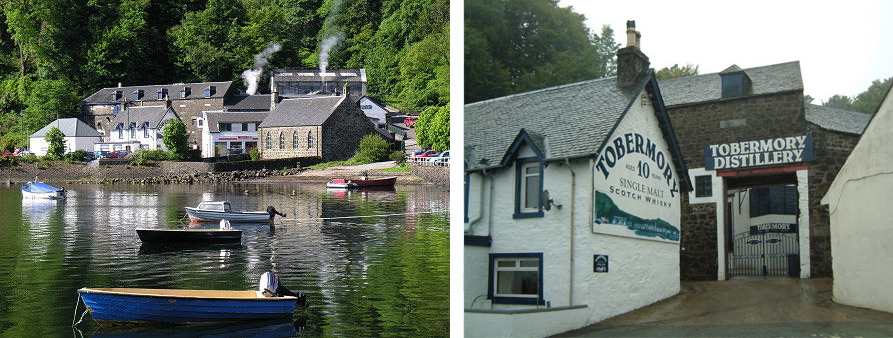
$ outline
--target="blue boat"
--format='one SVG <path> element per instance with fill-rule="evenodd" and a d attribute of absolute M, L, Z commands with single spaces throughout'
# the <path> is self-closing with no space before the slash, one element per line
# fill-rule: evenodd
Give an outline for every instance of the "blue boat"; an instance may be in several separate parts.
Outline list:
<path fill-rule="evenodd" d="M 57 188 L 41 182 L 28 182 L 21 187 L 23 199 L 60 199 L 66 197 L 66 192 L 64 188 Z"/>
<path fill-rule="evenodd" d="M 200 324 L 247 320 L 260 320 L 282 318 L 291 318 L 297 304 L 306 307 L 306 296 L 300 292 L 296 294 L 279 284 L 279 278 L 274 274 L 267 272 L 261 276 L 259 291 L 192 290 L 172 289 L 106 288 L 82 288 L 78 290 L 79 295 L 94 319 L 101 325 L 138 324 Z"/>

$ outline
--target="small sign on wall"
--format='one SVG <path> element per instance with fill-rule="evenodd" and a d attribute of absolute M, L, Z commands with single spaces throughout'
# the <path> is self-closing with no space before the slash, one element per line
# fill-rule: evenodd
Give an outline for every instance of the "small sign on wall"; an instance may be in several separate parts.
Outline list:
<path fill-rule="evenodd" d="M 608 255 L 594 255 L 594 273 L 609 273 L 609 262 Z"/>

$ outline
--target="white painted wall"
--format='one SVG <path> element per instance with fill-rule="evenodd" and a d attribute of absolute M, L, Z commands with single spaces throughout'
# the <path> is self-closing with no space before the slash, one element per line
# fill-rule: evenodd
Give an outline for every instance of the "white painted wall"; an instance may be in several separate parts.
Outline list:
<path fill-rule="evenodd" d="M 889 312 L 893 312 L 893 260 L 890 251 L 893 246 L 893 223 L 890 219 L 890 189 L 893 185 L 893 149 L 889 142 L 890 131 L 893 127 L 893 98 L 889 92 L 885 99 L 821 202 L 829 207 L 831 226 L 832 265 L 834 278 L 833 299 L 839 303 Z"/>
<path fill-rule="evenodd" d="M 387 123 L 386 115 L 387 111 L 382 107 L 372 101 L 366 97 L 362 97 L 359 102 L 361 109 L 368 118 L 378 120 L 378 123 Z"/>
<path fill-rule="evenodd" d="M 69 153 L 78 150 L 83 150 L 88 152 L 92 152 L 94 143 L 101 142 L 101 137 L 64 137 L 65 145 L 65 153 Z M 48 149 L 48 144 L 45 139 L 45 137 L 31 137 L 29 140 L 29 148 L 31 152 L 38 156 L 46 156 Z"/>

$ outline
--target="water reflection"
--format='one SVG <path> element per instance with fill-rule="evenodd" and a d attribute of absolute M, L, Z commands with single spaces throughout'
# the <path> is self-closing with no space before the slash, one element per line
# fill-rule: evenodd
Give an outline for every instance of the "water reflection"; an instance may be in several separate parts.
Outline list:
<path fill-rule="evenodd" d="M 254 290 L 263 271 L 275 271 L 289 289 L 307 292 L 311 308 L 296 311 L 295 317 L 307 319 L 306 335 L 447 335 L 449 282 L 448 192 L 426 187 L 385 191 L 328 191 L 323 187 L 300 185 L 221 184 L 178 186 L 125 186 L 74 185 L 68 199 L 61 201 L 22 200 L 17 186 L 0 190 L 0 210 L 5 210 L 0 225 L 0 292 L 7 296 L 0 299 L 0 336 L 69 335 L 77 287 L 123 287 Z M 232 246 L 148 246 L 139 241 L 135 228 L 187 227 L 184 206 L 194 206 L 205 200 L 228 200 L 234 209 L 265 210 L 268 204 L 289 215 L 272 224 L 233 224 L 233 228 L 243 231 L 242 242 Z M 96 326 L 88 317 L 86 330 Z"/>

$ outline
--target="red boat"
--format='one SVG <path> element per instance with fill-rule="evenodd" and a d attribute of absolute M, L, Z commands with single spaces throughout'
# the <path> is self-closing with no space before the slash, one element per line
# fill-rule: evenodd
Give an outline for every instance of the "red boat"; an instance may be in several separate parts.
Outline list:
<path fill-rule="evenodd" d="M 353 188 L 376 187 L 393 187 L 397 178 L 396 176 L 381 178 L 369 178 L 365 176 L 357 179 L 334 179 L 327 183 L 327 187 L 332 188 Z"/>

